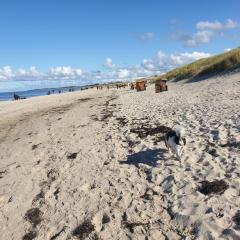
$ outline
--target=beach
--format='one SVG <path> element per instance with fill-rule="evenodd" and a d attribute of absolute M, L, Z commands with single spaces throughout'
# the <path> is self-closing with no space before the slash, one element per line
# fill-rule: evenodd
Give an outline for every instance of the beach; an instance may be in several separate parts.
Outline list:
<path fill-rule="evenodd" d="M 18 101 L 0 102 L 0 231 L 1 239 L 51 239 L 100 239 L 104 240 L 113 239 L 177 239 L 240 239 L 240 72 L 235 72 L 195 82 L 182 81 L 168 84 L 169 91 L 155 94 L 154 85 L 148 85 L 147 90 L 140 92 L 127 88 L 104 90 L 89 89 L 77 92 L 38 97 Z M 180 162 L 168 152 L 163 141 L 166 131 L 178 124 L 185 128 L 187 142 Z M 204 189 L 203 181 L 212 182 L 216 180 L 223 180 L 217 190 Z"/>

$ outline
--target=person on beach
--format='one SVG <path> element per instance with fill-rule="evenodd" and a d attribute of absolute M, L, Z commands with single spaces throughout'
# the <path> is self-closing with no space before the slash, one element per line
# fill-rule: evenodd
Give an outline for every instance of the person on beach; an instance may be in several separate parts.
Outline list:
<path fill-rule="evenodd" d="M 20 96 L 14 93 L 14 100 L 20 100 Z"/>

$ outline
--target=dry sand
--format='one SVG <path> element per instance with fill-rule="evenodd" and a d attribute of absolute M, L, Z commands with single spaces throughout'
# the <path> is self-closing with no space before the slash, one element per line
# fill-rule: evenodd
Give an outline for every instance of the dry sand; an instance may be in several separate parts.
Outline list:
<path fill-rule="evenodd" d="M 94 89 L 78 92 L 40 97 L 14 102 L 0 102 L 0 235 L 3 240 L 14 239 L 58 239 L 150 239 L 240 239 L 240 73 L 234 73 L 193 83 L 170 83 L 168 92 L 155 94 L 153 86 L 148 87 L 147 91 L 137 92 L 126 89 L 98 91 Z M 165 132 L 178 123 L 185 127 L 187 140 L 181 163 L 167 152 L 162 140 Z M 206 188 L 201 181 L 224 180 L 216 185 Z"/>

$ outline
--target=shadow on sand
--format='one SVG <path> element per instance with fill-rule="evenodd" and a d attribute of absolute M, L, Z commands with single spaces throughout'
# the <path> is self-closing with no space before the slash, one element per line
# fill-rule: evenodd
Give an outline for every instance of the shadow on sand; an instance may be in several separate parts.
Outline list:
<path fill-rule="evenodd" d="M 157 166 L 157 160 L 165 158 L 164 157 L 164 153 L 165 153 L 168 151 L 164 149 L 159 148 L 161 149 L 151 150 L 153 149 L 148 149 L 144 151 L 141 151 L 137 153 L 131 154 L 133 155 L 128 155 L 128 157 L 126 161 L 120 161 L 120 164 L 125 164 L 134 165 L 139 168 L 139 164 L 145 164 L 153 167 Z"/>

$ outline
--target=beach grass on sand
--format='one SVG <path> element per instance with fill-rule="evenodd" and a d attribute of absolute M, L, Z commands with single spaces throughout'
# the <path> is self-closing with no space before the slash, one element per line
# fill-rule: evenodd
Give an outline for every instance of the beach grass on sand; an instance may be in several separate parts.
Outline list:
<path fill-rule="evenodd" d="M 169 80 L 174 79 L 177 81 L 188 78 L 209 78 L 210 75 L 218 74 L 220 73 L 232 71 L 240 66 L 240 47 L 238 47 L 227 52 L 216 55 L 209 57 L 200 59 L 191 63 L 172 70 L 163 75 L 162 75 L 156 78 L 166 78 Z"/>
<path fill-rule="evenodd" d="M 40 97 L 18 101 L 0 103 L 0 231 L 1 239 L 159 239 L 240 239 L 240 128 L 240 74 L 236 72 L 193 83 L 169 83 L 169 92 L 155 93 L 154 86 L 148 86 L 147 91 L 137 92 L 126 89 L 115 89 L 99 91 L 91 89 L 85 91 Z M 167 152 L 163 140 L 165 132 L 176 124 L 181 124 L 186 130 L 187 144 L 183 154 L 181 163 Z"/>

